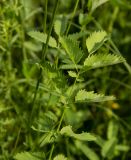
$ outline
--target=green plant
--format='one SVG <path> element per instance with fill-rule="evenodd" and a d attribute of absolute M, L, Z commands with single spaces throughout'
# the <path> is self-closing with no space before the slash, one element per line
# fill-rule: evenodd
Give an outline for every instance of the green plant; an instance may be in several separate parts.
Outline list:
<path fill-rule="evenodd" d="M 0 49 L 1 71 L 2 73 L 0 77 L 2 83 L 1 96 L 4 92 L 3 101 L 1 97 L 1 104 L 0 113 L 2 114 L 1 127 L 0 144 L 4 143 L 0 150 L 1 159 L 12 159 L 21 160 L 32 159 L 30 160 L 52 159 L 56 160 L 63 159 L 84 159 L 86 158 L 91 160 L 108 159 L 110 160 L 120 156 L 123 151 L 122 159 L 125 159 L 125 155 L 130 149 L 128 143 L 124 143 L 125 137 L 124 127 L 131 131 L 131 127 L 126 122 L 113 112 L 113 109 L 107 106 L 114 106 L 119 107 L 119 105 L 113 101 L 120 97 L 116 95 L 110 95 L 110 93 L 117 93 L 112 91 L 112 85 L 110 81 L 110 77 L 115 67 L 117 71 L 122 70 L 124 65 L 130 74 L 130 66 L 123 57 L 111 39 L 111 35 L 101 27 L 100 23 L 96 21 L 93 15 L 101 5 L 106 4 L 107 1 L 89 0 L 88 2 L 78 0 L 72 2 L 69 0 L 66 13 L 60 13 L 66 2 L 57 0 L 52 2 L 47 0 L 44 1 L 45 12 L 43 17 L 41 8 L 35 6 L 39 6 L 39 2 L 31 0 L 27 2 L 14 0 L 7 4 L 3 1 L 1 3 L 6 7 L 0 8 L 1 14 L 1 36 L 2 34 Z M 69 9 L 73 2 L 74 10 L 69 15 Z M 89 10 L 88 15 L 84 12 L 84 4 Z M 36 30 L 34 27 L 36 20 L 40 27 Z M 113 19 L 108 30 L 111 31 L 113 26 Z M 77 25 L 74 17 L 78 18 L 79 23 Z M 35 17 L 35 14 L 40 14 L 40 19 Z M 6 131 L 14 134 L 6 136 Z M 119 132 L 124 134 L 118 138 Z M 118 66 L 114 64 L 125 63 Z M 93 121 L 88 126 L 89 120 Z M 7 138 L 7 143 L 2 140 Z M 100 120 L 104 120 L 104 124 L 100 122 Z M 105 131 L 108 136 L 104 136 Z M 91 129 L 87 128 L 91 125 Z M 31 5 L 33 9 L 31 12 Z M 128 84 L 126 87 L 129 88 Z"/>

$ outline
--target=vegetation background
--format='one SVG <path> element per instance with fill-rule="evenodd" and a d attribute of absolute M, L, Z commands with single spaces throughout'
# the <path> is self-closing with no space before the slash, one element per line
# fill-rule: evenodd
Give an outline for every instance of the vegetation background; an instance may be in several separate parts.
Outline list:
<path fill-rule="evenodd" d="M 92 160 L 131 160 L 131 65 L 131 4 L 131 0 L 0 0 L 0 160 L 42 160 L 46 159 L 63 160 L 83 160 L 87 159 Z M 113 65 L 117 63 L 121 64 Z"/>

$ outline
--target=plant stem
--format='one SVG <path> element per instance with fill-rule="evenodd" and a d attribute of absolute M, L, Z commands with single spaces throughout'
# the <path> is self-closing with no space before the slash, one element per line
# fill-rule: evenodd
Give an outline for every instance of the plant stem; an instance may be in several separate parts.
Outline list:
<path fill-rule="evenodd" d="M 48 0 L 45 0 L 45 8 L 44 19 L 43 30 L 46 34 L 46 26 L 47 16 L 47 12 Z"/>
<path fill-rule="evenodd" d="M 49 160 L 51 160 L 54 149 L 55 145 L 53 144 L 51 148 L 50 155 L 49 156 Z"/>
<path fill-rule="evenodd" d="M 76 12 L 78 6 L 79 0 L 77 0 L 72 14 L 71 19 L 69 23 L 68 27 L 65 34 L 67 35 L 71 26 L 71 23 L 74 16 Z"/>
<path fill-rule="evenodd" d="M 64 117 L 64 113 L 65 113 L 66 108 L 65 105 L 62 111 L 62 114 L 60 119 L 59 124 L 57 128 L 57 133 L 59 131 Z M 53 153 L 55 145 L 53 144 L 51 148 L 50 155 L 49 156 L 49 160 L 51 160 Z"/>
<path fill-rule="evenodd" d="M 110 21 L 108 29 L 109 32 L 112 32 L 113 26 L 114 23 L 117 17 L 119 11 L 119 7 L 117 6 L 116 6 L 112 15 L 111 21 Z"/>
<path fill-rule="evenodd" d="M 57 133 L 59 131 L 62 123 L 62 119 L 63 120 L 66 107 L 64 106 L 61 117 L 59 123 L 57 130 Z"/>
<path fill-rule="evenodd" d="M 49 32 L 47 38 L 45 46 L 43 43 L 41 58 L 41 63 L 43 63 L 45 61 L 46 53 L 48 46 L 48 44 L 51 33 L 53 26 L 54 19 L 56 12 L 59 0 L 56 0 L 56 1 L 52 15 L 51 24 L 50 25 Z M 35 90 L 32 102 L 32 109 L 30 118 L 30 122 L 29 125 L 32 121 L 32 120 L 35 110 L 35 104 L 34 106 L 35 103 L 38 90 L 42 74 L 42 68 L 40 68 L 37 81 Z"/>
<path fill-rule="evenodd" d="M 64 104 L 64 106 L 62 112 L 61 118 L 60 119 L 59 124 L 57 128 L 57 132 L 59 132 L 61 126 L 64 116 L 66 108 Z M 54 143 L 51 148 L 50 155 L 49 156 L 49 160 L 51 160 L 52 155 L 54 150 Z M 74 83 L 74 84 L 70 93 L 70 95 L 71 95 L 73 91 L 73 87 L 74 87 L 76 83 L 76 79 Z M 79 73 L 78 72 L 77 79 L 79 77 Z"/>
<path fill-rule="evenodd" d="M 45 60 L 46 55 L 46 51 L 48 47 L 48 44 L 51 33 L 53 26 L 54 19 L 56 12 L 59 0 L 56 0 L 56 1 L 52 15 L 51 23 L 50 26 L 47 38 L 46 43 L 47 44 L 43 45 L 42 53 L 41 62 L 43 63 Z"/>

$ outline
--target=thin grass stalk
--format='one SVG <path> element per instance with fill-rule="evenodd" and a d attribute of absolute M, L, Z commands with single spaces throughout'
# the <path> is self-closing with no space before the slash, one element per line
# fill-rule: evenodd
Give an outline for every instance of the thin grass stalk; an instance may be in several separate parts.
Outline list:
<path fill-rule="evenodd" d="M 47 12 L 48 0 L 45 0 L 45 6 L 44 19 L 43 30 L 46 34 L 46 26 L 47 16 Z"/>
<path fill-rule="evenodd" d="M 77 0 L 72 14 L 71 19 L 69 23 L 68 27 L 65 34 L 67 35 L 70 29 L 72 23 L 71 23 L 75 15 L 79 2 L 79 0 Z"/>
<path fill-rule="evenodd" d="M 51 33 L 53 26 L 54 19 L 56 12 L 59 0 L 56 0 L 56 1 L 52 15 L 52 17 L 50 26 L 46 42 L 45 46 L 43 43 L 41 58 L 41 63 L 44 63 L 46 55 L 47 47 L 48 49 L 48 44 Z M 30 125 L 32 121 L 32 120 L 35 110 L 35 104 L 34 106 L 35 103 L 38 90 L 40 82 L 42 75 L 42 68 L 40 67 L 37 81 L 35 90 L 32 102 L 32 109 L 30 119 Z"/>

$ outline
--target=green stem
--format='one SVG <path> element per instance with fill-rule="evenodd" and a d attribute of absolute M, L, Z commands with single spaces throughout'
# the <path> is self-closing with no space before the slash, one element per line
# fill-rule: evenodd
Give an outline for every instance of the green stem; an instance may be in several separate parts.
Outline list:
<path fill-rule="evenodd" d="M 61 117 L 59 123 L 58 127 L 57 128 L 57 132 L 59 132 L 61 126 L 64 116 L 66 108 L 65 106 L 64 106 Z M 49 156 L 49 160 L 51 160 L 53 153 L 55 145 L 53 144 L 51 148 L 50 155 Z"/>
<path fill-rule="evenodd" d="M 49 156 L 49 160 L 51 160 L 54 149 L 55 145 L 53 144 L 51 148 L 50 155 Z"/>
<path fill-rule="evenodd" d="M 57 128 L 57 132 L 59 132 L 61 126 L 64 116 L 66 108 L 64 104 L 64 106 L 62 112 L 61 118 L 60 119 L 59 124 Z M 54 143 L 51 148 L 50 155 L 49 156 L 49 160 L 51 160 L 54 149 Z M 77 77 L 75 80 L 74 84 L 70 93 L 70 95 L 72 95 L 73 89 L 76 83 L 76 80 L 79 76 L 79 72 L 77 76 Z"/>
<path fill-rule="evenodd" d="M 42 72 L 42 68 L 40 68 L 38 77 L 36 85 L 34 94 L 32 102 L 32 109 L 30 119 L 30 121 L 29 126 L 31 124 L 32 120 L 35 110 L 35 104 L 34 106 L 36 98 L 39 86 L 41 78 Z"/>
<path fill-rule="evenodd" d="M 48 44 L 51 33 L 53 26 L 54 19 L 56 12 L 59 0 L 56 0 L 56 1 L 52 15 L 51 24 L 50 25 L 49 32 L 47 38 L 45 46 L 43 43 L 41 58 L 41 63 L 43 63 L 45 61 L 46 53 L 48 46 Z M 35 104 L 34 106 L 35 103 L 38 90 L 42 74 L 42 68 L 40 68 L 38 78 L 36 85 L 36 86 L 32 102 L 32 110 L 30 118 L 30 122 L 31 124 L 32 120 L 35 110 L 35 106 L 34 108 Z"/>
<path fill-rule="evenodd" d="M 61 118 L 60 119 L 59 124 L 57 128 L 57 133 L 59 131 L 63 120 L 66 107 L 64 105 L 64 108 L 62 112 Z"/>
<path fill-rule="evenodd" d="M 117 6 L 116 6 L 112 15 L 111 21 L 110 21 L 108 29 L 109 32 L 112 32 L 113 26 L 114 23 L 117 17 L 119 11 L 119 7 Z"/>
<path fill-rule="evenodd" d="M 43 30 L 46 34 L 46 26 L 47 16 L 47 12 L 48 0 L 45 0 L 45 10 L 44 19 Z"/>
<path fill-rule="evenodd" d="M 42 50 L 42 55 L 41 62 L 43 63 L 45 60 L 46 55 L 46 51 L 48 47 L 48 44 L 51 33 L 53 26 L 54 19 L 56 12 L 59 0 L 56 0 L 56 1 L 52 15 L 51 24 L 50 25 L 49 32 L 47 38 L 45 46 L 44 44 Z"/>
<path fill-rule="evenodd" d="M 67 35 L 71 26 L 71 23 L 74 16 L 76 12 L 78 6 L 79 0 L 77 0 L 72 14 L 70 22 L 66 31 L 66 35 Z"/>

